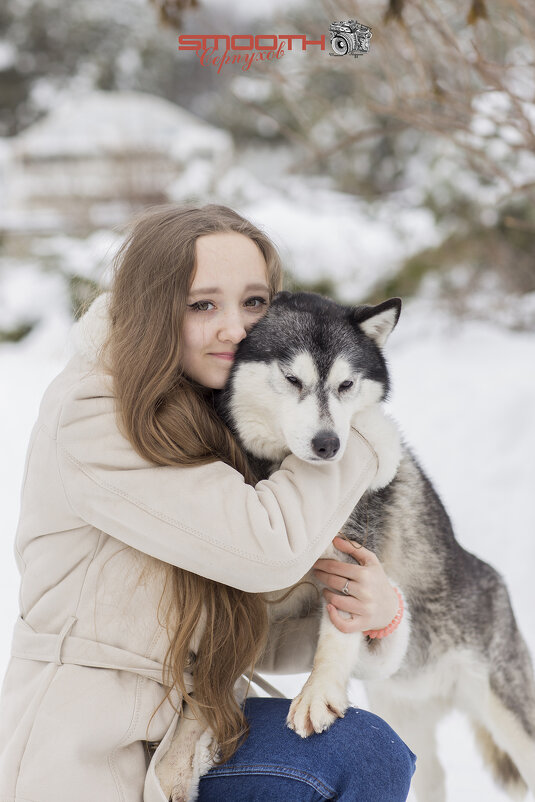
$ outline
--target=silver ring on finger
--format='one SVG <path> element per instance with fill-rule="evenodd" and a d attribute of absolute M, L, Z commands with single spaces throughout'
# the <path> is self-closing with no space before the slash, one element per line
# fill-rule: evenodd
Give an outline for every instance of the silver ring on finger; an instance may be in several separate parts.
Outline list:
<path fill-rule="evenodd" d="M 350 595 L 349 592 L 349 579 L 348 579 L 343 587 L 341 592 L 345 595 Z"/>

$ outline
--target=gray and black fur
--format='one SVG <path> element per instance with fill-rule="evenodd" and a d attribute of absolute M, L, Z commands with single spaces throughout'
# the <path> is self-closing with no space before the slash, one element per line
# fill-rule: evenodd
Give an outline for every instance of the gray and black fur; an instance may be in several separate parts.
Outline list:
<path fill-rule="evenodd" d="M 404 446 L 395 477 L 386 486 L 367 492 L 343 527 L 344 534 L 375 552 L 388 574 L 402 590 L 412 617 L 409 645 L 400 669 L 390 678 L 365 683 L 373 709 L 385 717 L 419 756 L 415 784 L 419 802 L 439 802 L 445 799 L 443 770 L 436 756 L 435 725 L 446 711 L 456 706 L 468 714 L 474 726 L 477 742 L 497 781 L 513 795 L 535 788 L 535 689 L 530 655 L 516 624 L 505 583 L 493 568 L 461 547 L 456 540 L 448 514 L 430 482 L 408 447 Z M 337 432 L 333 430 L 332 406 L 345 405 L 348 391 L 356 393 L 351 402 L 355 408 L 385 401 L 390 387 L 387 366 L 381 349 L 381 336 L 370 335 L 369 323 L 391 310 L 391 329 L 396 325 L 402 303 L 396 298 L 374 307 L 345 307 L 313 293 L 279 293 L 266 314 L 239 345 L 228 383 L 217 399 L 218 410 L 243 446 L 259 479 L 267 477 L 293 448 L 285 441 L 277 454 L 263 434 L 256 438 L 254 425 L 242 426 L 243 410 L 256 405 L 255 394 L 267 395 L 266 409 L 289 403 L 291 393 L 296 410 L 306 407 L 305 398 L 313 392 L 322 429 L 320 437 L 331 439 L 326 458 L 331 459 Z M 361 389 L 339 387 L 328 392 L 323 385 L 334 362 L 342 354 Z M 314 363 L 317 379 L 314 389 L 296 384 L 285 372 L 294 369 L 296 355 L 304 353 Z M 310 460 L 321 459 L 321 450 L 310 446 Z M 282 430 L 273 440 L 280 443 L 284 438 Z M 257 413 L 263 415 L 263 399 Z"/>

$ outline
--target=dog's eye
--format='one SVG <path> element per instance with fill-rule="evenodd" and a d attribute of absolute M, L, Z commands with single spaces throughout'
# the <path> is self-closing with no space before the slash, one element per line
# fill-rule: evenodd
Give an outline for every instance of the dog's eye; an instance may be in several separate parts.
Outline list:
<path fill-rule="evenodd" d="M 300 380 L 296 377 L 292 375 L 288 375 L 284 377 L 291 383 L 301 389 L 302 388 L 302 384 Z"/>
<path fill-rule="evenodd" d="M 340 384 L 338 390 L 341 391 L 348 389 L 353 386 L 354 382 L 350 380 L 346 380 Z"/>

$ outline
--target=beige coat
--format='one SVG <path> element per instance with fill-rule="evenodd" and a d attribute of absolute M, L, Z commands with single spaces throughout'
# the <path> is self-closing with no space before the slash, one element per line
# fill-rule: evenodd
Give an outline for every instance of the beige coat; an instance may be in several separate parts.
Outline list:
<path fill-rule="evenodd" d="M 102 335 L 103 318 L 91 311 L 75 328 L 79 349 L 46 390 L 30 440 L 23 479 L 19 527 L 16 534 L 16 561 L 21 574 L 20 616 L 15 626 L 11 661 L 4 681 L 0 703 L 0 802 L 165 802 L 154 769 L 173 733 L 177 716 L 167 702 L 149 720 L 165 694 L 160 670 L 169 641 L 156 616 L 163 585 L 160 560 L 253 593 L 288 587 L 301 578 L 334 537 L 377 472 L 377 456 L 366 440 L 353 429 L 343 458 L 337 464 L 309 465 L 289 455 L 275 474 L 251 488 L 235 470 L 220 462 L 200 467 L 156 467 L 141 458 L 117 429 L 111 379 L 95 361 L 94 346 Z M 312 658 L 314 624 L 303 627 L 301 622 L 294 639 L 281 639 L 281 631 L 274 630 L 265 666 L 271 670 L 304 670 Z M 145 740 L 162 742 L 148 767 L 144 744 Z"/>

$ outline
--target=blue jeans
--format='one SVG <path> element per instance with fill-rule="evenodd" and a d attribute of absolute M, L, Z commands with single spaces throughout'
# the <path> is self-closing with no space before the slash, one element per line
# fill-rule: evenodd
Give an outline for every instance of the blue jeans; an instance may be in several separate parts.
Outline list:
<path fill-rule="evenodd" d="M 402 802 L 406 800 L 415 766 L 415 756 L 384 720 L 364 710 L 349 707 L 343 719 L 337 719 L 327 731 L 303 739 L 287 727 L 285 721 L 291 701 L 284 699 L 251 698 L 246 701 L 244 711 L 250 725 L 250 735 L 226 764 L 211 769 L 200 781 L 198 802 L 322 802 L 327 799 L 342 802 Z"/>

